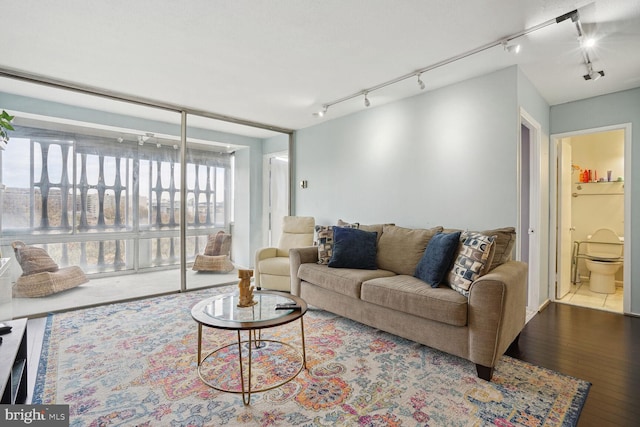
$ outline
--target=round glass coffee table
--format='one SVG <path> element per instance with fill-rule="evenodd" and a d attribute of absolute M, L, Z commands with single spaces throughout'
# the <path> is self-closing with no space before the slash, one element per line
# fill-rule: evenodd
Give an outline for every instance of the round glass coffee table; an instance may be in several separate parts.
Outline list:
<path fill-rule="evenodd" d="M 250 404 L 251 393 L 266 391 L 280 386 L 294 379 L 306 366 L 306 356 L 303 317 L 307 310 L 307 304 L 303 299 L 287 293 L 261 290 L 254 292 L 254 300 L 258 303 L 250 307 L 238 307 L 239 293 L 228 293 L 206 299 L 196 304 L 191 311 L 192 318 L 198 323 L 198 344 L 197 355 L 198 375 L 205 384 L 217 390 L 241 394 L 244 405 Z M 252 351 L 260 351 L 279 346 L 285 347 L 294 352 L 299 361 L 299 367 L 285 372 L 281 380 L 252 389 Z M 261 330 L 289 323 L 300 319 L 300 329 L 302 344 L 301 353 L 290 344 L 281 341 L 262 339 Z M 203 326 L 219 329 L 237 331 L 237 342 L 217 348 L 202 358 L 202 330 Z M 239 366 L 239 388 L 224 383 L 222 378 L 229 375 L 226 365 L 220 367 L 220 371 L 210 370 L 219 377 L 210 379 L 201 371 L 208 359 L 213 360 L 219 353 L 223 362 L 237 358 Z M 294 309 L 276 309 L 277 304 L 290 304 L 294 303 L 299 307 Z M 242 340 L 241 331 L 248 331 L 248 339 Z M 281 349 L 271 355 L 272 358 L 285 353 Z M 243 347 L 247 352 L 247 361 L 243 363 Z M 248 371 L 247 379 L 245 382 L 244 367 L 246 363 Z"/>

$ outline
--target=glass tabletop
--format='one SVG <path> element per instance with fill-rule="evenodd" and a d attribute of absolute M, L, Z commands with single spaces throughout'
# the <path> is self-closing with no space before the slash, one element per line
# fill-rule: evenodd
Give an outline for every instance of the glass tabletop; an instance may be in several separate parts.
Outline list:
<path fill-rule="evenodd" d="M 256 322 L 276 319 L 288 315 L 293 311 L 292 309 L 278 310 L 275 309 L 277 304 L 295 303 L 294 300 L 283 295 L 256 292 L 253 299 L 258 303 L 249 307 L 238 307 L 239 294 L 225 294 L 215 298 L 203 307 L 203 312 L 207 315 L 218 320 L 240 322 Z"/>

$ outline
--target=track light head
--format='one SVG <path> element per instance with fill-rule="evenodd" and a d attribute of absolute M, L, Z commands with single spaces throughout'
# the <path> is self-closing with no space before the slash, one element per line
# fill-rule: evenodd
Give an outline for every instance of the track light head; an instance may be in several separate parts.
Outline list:
<path fill-rule="evenodd" d="M 144 137 L 139 135 L 137 138 L 138 139 L 138 143 L 140 146 L 144 145 L 145 140 Z"/>
<path fill-rule="evenodd" d="M 586 80 L 592 80 L 594 81 L 599 79 L 605 75 L 604 71 L 602 70 L 598 71 L 594 71 L 593 69 L 593 65 L 591 62 L 587 62 L 586 67 L 587 65 L 587 73 L 582 77 Z"/>
<path fill-rule="evenodd" d="M 364 92 L 364 103 L 365 107 L 369 107 L 370 106 L 370 102 L 368 98 L 368 92 Z"/>
<path fill-rule="evenodd" d="M 421 73 L 417 75 L 417 82 L 421 90 L 424 90 L 425 88 L 425 84 L 421 79 L 421 74 L 423 73 Z"/>
<path fill-rule="evenodd" d="M 327 111 L 328 109 L 328 105 L 323 105 L 322 108 L 322 110 L 313 113 L 313 116 L 318 117 L 323 117 Z"/>
<path fill-rule="evenodd" d="M 511 44 L 511 45 L 506 41 L 502 43 L 503 47 L 506 52 L 511 53 L 517 54 L 519 53 L 521 49 L 521 45 L 519 44 Z"/>
<path fill-rule="evenodd" d="M 605 76 L 604 70 L 596 71 L 591 70 L 589 73 L 584 75 L 583 78 L 586 80 L 592 80 L 594 81 L 600 79 L 600 78 Z"/>

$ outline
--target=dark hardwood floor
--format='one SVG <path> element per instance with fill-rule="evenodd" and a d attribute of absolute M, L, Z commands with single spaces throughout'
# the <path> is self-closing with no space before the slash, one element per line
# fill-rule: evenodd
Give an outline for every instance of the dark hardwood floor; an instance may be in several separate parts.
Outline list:
<path fill-rule="evenodd" d="M 579 427 L 594 426 L 640 426 L 640 318 L 552 302 L 526 325 L 520 336 L 518 353 L 515 357 L 531 363 L 588 381 L 592 384 L 578 423 Z"/>

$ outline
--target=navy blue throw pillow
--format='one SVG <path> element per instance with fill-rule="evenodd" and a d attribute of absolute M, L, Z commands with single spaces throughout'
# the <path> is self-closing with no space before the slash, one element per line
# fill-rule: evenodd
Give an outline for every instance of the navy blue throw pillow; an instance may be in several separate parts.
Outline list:
<path fill-rule="evenodd" d="M 340 268 L 347 268 L 366 269 L 373 270 L 377 269 L 376 259 L 377 251 L 377 232 L 370 232 L 353 228 L 333 227 L 334 239 L 334 243 L 333 252 L 328 264 L 329 267 Z"/>
<path fill-rule="evenodd" d="M 461 232 L 456 232 L 452 233 L 439 233 L 432 237 L 428 244 L 423 256 L 417 266 L 413 277 L 418 278 L 435 288 L 439 286 L 444 280 L 451 267 L 459 246 Z"/>

